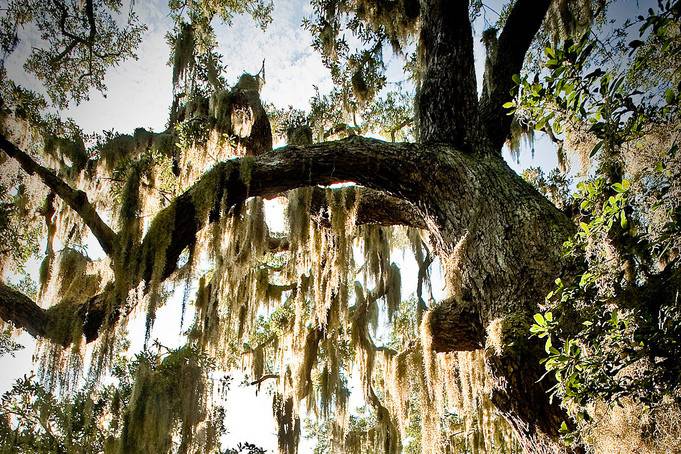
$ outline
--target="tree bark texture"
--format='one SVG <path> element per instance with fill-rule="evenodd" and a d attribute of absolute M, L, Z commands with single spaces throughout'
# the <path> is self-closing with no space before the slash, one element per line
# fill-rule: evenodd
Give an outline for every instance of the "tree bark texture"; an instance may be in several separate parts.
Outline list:
<path fill-rule="evenodd" d="M 422 80 L 417 95 L 416 104 L 419 138 L 422 143 L 437 142 L 449 143 L 461 150 L 470 151 L 473 145 L 479 141 L 477 131 L 478 117 L 478 104 L 473 53 L 473 37 L 468 14 L 468 1 L 434 0 L 422 0 L 420 38 L 419 48 L 421 63 Z"/>
<path fill-rule="evenodd" d="M 508 110 L 504 108 L 503 104 L 513 99 L 516 84 L 511 77 L 520 73 L 526 53 L 551 4 L 551 0 L 518 0 L 510 13 L 505 26 L 494 46 L 487 45 L 487 61 L 483 84 L 483 91 L 480 102 L 480 119 L 486 135 L 493 149 L 500 150 L 507 137 L 513 116 L 507 114 Z"/>

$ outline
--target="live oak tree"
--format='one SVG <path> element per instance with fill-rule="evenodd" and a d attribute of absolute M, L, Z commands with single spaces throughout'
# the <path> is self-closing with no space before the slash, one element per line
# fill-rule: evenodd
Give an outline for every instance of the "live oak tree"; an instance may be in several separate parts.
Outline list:
<path fill-rule="evenodd" d="M 496 28 L 484 32 L 487 53 L 481 93 L 477 93 L 471 21 L 486 6 L 479 2 L 435 0 L 313 1 L 313 16 L 304 21 L 337 86 L 331 94 L 313 97 L 309 113 L 264 106 L 259 95 L 267 73 L 243 74 L 232 87 L 226 82 L 213 31 L 214 18 L 229 22 L 234 14 L 248 13 L 264 28 L 273 6 L 262 0 L 197 2 L 189 0 L 169 2 L 175 28 L 167 37 L 172 49 L 174 96 L 167 129 L 159 134 L 140 128 L 131 135 L 110 134 L 85 139 L 76 125 L 43 113 L 47 103 L 3 75 L 2 136 L 3 234 L 14 244 L 3 254 L 2 269 L 18 271 L 37 246 L 36 235 L 48 238 L 36 298 L 2 283 L 0 287 L 0 318 L 42 340 L 44 382 L 68 390 L 78 379 L 84 343 L 95 343 L 90 372 L 95 381 L 110 368 L 127 320 L 142 308 L 147 316 L 147 336 L 174 282 L 187 286 L 182 302 L 194 307 L 186 348 L 149 357 L 137 367 L 125 408 L 106 451 L 217 450 L 207 366 L 227 371 L 245 363 L 254 387 L 275 380 L 273 408 L 281 452 L 296 452 L 301 432 L 303 410 L 317 418 L 331 449 L 356 452 L 399 452 L 406 437 L 419 439 L 422 452 L 443 452 L 449 449 L 554 452 L 570 449 L 558 437 L 573 427 L 572 408 L 548 396 L 554 386 L 567 386 L 561 375 L 544 373 L 564 367 L 557 361 L 541 365 L 549 347 L 529 336 L 532 331 L 545 338 L 554 327 L 552 314 L 538 317 L 559 276 L 574 276 L 584 264 L 564 259 L 563 243 L 578 232 L 567 208 L 562 211 L 507 166 L 500 150 L 523 124 L 561 138 L 560 123 L 540 113 L 557 105 L 578 133 L 581 110 L 568 118 L 569 108 L 558 101 L 562 87 L 519 78 L 533 46 L 580 36 L 605 15 L 606 3 L 516 0 L 504 8 Z M 103 69 L 131 55 L 144 30 L 131 12 L 124 28 L 109 14 L 121 9 L 120 2 L 54 2 L 48 7 L 10 1 L 2 22 L 2 45 L 7 53 L 15 48 L 21 26 L 36 24 L 47 44 L 30 55 L 26 67 L 44 81 L 54 104 L 83 99 L 89 87 L 102 89 Z M 380 96 L 386 82 L 382 57 L 386 43 L 403 58 L 417 88 L 413 106 L 403 91 Z M 400 294 L 402 276 L 390 257 L 392 249 L 411 248 L 419 267 L 417 297 L 405 301 Z M 617 149 L 612 121 L 600 129 L 606 185 L 622 184 L 623 170 L 614 157 Z M 286 196 L 288 231 L 284 237 L 267 231 L 263 199 Z M 444 267 L 447 298 L 436 302 L 427 298 L 428 269 L 436 255 Z M 358 371 L 368 417 L 347 410 L 349 376 Z M 678 289 L 677 245 L 673 237 L 662 280 Z M 655 281 L 631 280 L 639 298 L 672 298 L 670 293 L 648 291 Z M 107 257 L 93 262 L 79 248 L 91 234 Z M 389 327 L 390 339 L 380 346 L 376 339 L 379 322 Z M 551 67 L 576 65 L 567 50 L 564 63 L 554 54 Z M 390 143 L 360 136 L 375 130 L 392 139 Z M 564 340 L 579 331 L 566 316 Z M 273 137 L 286 137 L 288 146 L 272 150 Z M 355 50 L 345 40 L 344 30 L 359 39 Z M 212 264 L 208 273 L 197 275 L 206 263 Z M 67 247 L 56 252 L 55 237 Z M 196 296 L 188 292 L 198 280 Z M 355 263 L 358 248 L 364 262 Z"/>

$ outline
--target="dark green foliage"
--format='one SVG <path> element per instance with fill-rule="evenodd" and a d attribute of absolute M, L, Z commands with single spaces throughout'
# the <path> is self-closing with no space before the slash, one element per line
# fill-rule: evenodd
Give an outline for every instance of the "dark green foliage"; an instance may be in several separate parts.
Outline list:
<path fill-rule="evenodd" d="M 38 216 L 29 210 L 29 198 L 26 193 L 25 185 L 19 180 L 13 190 L 0 185 L 0 269 L 11 269 L 22 273 L 26 262 L 32 255 L 37 254 L 42 229 L 37 220 Z"/>
<path fill-rule="evenodd" d="M 86 454 L 103 451 L 115 431 L 116 421 L 129 396 L 129 386 L 124 376 L 118 377 L 121 381 L 119 387 L 109 386 L 97 388 L 90 385 L 79 391 L 67 396 L 59 397 L 51 393 L 32 377 L 25 377 L 14 383 L 11 389 L 4 394 L 0 402 L 0 452 L 15 453 L 81 453 Z M 112 417 L 109 427 L 101 426 L 101 418 L 107 415 Z M 113 373 L 125 371 L 116 368 Z"/>
<path fill-rule="evenodd" d="M 653 412 L 674 402 L 678 405 L 681 382 L 681 319 L 678 292 L 681 288 L 681 240 L 678 135 L 679 130 L 678 73 L 678 36 L 679 2 L 660 2 L 659 9 L 624 24 L 625 29 L 638 22 L 640 39 L 629 44 L 627 66 L 593 67 L 589 56 L 601 50 L 603 43 L 587 37 L 545 50 L 547 71 L 544 77 L 518 78 L 521 90 L 516 102 L 508 104 L 535 129 L 547 132 L 556 140 L 575 143 L 574 137 L 579 136 L 591 146 L 579 151 L 597 163 L 595 173 L 577 185 L 571 201 L 565 199 L 566 191 L 551 187 L 540 173 L 528 174 L 541 191 L 558 191 L 564 208 L 574 214 L 578 232 L 564 243 L 565 271 L 556 281 L 556 288 L 547 296 L 543 313 L 535 315 L 531 332 L 545 342 L 546 357 L 542 362 L 557 382 L 552 390 L 581 428 L 587 427 L 594 415 L 593 404 L 605 403 L 611 405 L 632 402 Z M 658 57 L 677 62 L 677 67 L 656 72 L 654 80 L 633 78 L 647 59 Z M 648 40 L 662 46 L 653 54 L 642 45 Z M 569 433 L 564 425 L 567 440 L 574 440 L 581 432 Z"/>
<path fill-rule="evenodd" d="M 554 169 L 547 174 L 539 167 L 530 167 L 522 172 L 522 177 L 534 186 L 553 203 L 560 209 L 565 210 L 570 208 L 572 204 L 572 199 L 570 191 L 571 178 L 557 169 Z"/>
<path fill-rule="evenodd" d="M 8 327 L 0 331 L 0 357 L 8 355 L 14 356 L 15 352 L 25 347 L 13 340 L 12 335 L 12 327 Z"/>
<path fill-rule="evenodd" d="M 254 444 L 246 442 L 240 443 L 235 448 L 231 449 L 227 449 L 223 454 L 265 454 L 266 452 L 264 449 L 260 448 Z"/>

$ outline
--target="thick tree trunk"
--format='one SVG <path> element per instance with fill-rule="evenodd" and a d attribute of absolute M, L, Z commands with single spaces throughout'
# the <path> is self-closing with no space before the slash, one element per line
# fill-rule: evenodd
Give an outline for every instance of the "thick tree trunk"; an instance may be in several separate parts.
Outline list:
<path fill-rule="evenodd" d="M 572 223 L 550 203 L 513 172 L 500 157 L 490 153 L 483 158 L 443 152 L 440 156 L 440 171 L 431 173 L 430 186 L 421 196 L 431 218 L 430 230 L 435 239 L 446 270 L 446 278 L 452 293 L 452 299 L 434 309 L 429 316 L 434 346 L 441 351 L 455 351 L 468 350 L 480 344 L 485 344 L 488 369 L 494 381 L 492 400 L 515 429 L 526 452 L 557 452 L 563 449 L 557 440 L 560 423 L 567 417 L 555 402 L 550 404 L 546 392 L 551 384 L 548 380 L 538 381 L 544 371 L 539 362 L 542 352 L 534 340 L 528 340 L 530 321 L 560 272 L 562 243 L 574 230 Z M 468 342 L 461 341 L 461 333 L 468 333 Z M 478 325 L 483 332 L 470 333 Z M 454 329 L 466 328 L 454 333 Z"/>
<path fill-rule="evenodd" d="M 494 150 L 500 150 L 508 136 L 513 116 L 507 115 L 507 109 L 503 108 L 503 104 L 514 99 L 513 90 L 517 83 L 513 81 L 512 76 L 521 72 L 526 52 L 542 22 L 551 2 L 550 0 L 518 0 L 510 12 L 503 30 L 497 42 L 495 35 L 486 39 L 487 59 L 483 84 L 483 91 L 480 102 L 480 120 L 486 136 Z"/>
<path fill-rule="evenodd" d="M 157 216 L 166 221 L 153 224 L 140 247 L 142 259 L 135 280 L 151 281 L 158 230 L 173 227 L 161 281 L 174 273 L 180 253 L 195 240 L 198 231 L 219 218 L 222 194 L 232 206 L 251 196 L 272 196 L 297 187 L 351 181 L 396 198 L 381 208 L 378 193 L 368 191 L 359 220 L 389 224 L 391 220 L 427 228 L 445 265 L 451 297 L 427 315 L 436 351 L 462 351 L 486 347 L 488 369 L 494 380 L 492 400 L 518 433 L 524 449 L 529 452 L 561 451 L 556 432 L 564 415 L 558 405 L 549 403 L 546 381 L 537 382 L 543 371 L 538 361 L 542 350 L 527 338 L 530 321 L 561 269 L 561 244 L 574 231 L 572 223 L 510 169 L 498 155 L 512 121 L 502 107 L 513 85 L 512 75 L 520 71 L 527 50 L 551 2 L 523 0 L 514 3 L 495 50 L 490 52 L 482 99 L 479 106 L 474 68 L 473 36 L 468 15 L 468 1 L 446 0 L 420 0 L 419 52 L 422 70 L 416 103 L 420 142 L 424 144 L 389 144 L 360 138 L 270 152 L 269 124 L 259 103 L 253 111 L 252 99 L 233 100 L 235 105 L 251 108 L 250 114 L 228 119 L 230 127 L 243 123 L 246 152 L 259 156 L 247 163 L 237 160 L 219 164 Z M 118 255 L 118 235 L 99 217 L 84 193 L 71 187 L 0 135 L 0 147 L 30 174 L 36 174 L 80 216 L 115 263 Z M 51 329 L 66 312 L 44 310 L 26 297 L 0 283 L 0 316 L 33 334 L 67 345 L 73 339 L 53 338 Z M 120 315 L 103 311 L 106 293 L 65 315 L 82 319 L 87 340 L 97 338 L 104 319 Z M 210 219 L 198 219 L 193 194 L 217 194 Z M 297 441 L 300 422 L 291 420 L 288 400 L 280 408 L 281 416 L 289 422 L 286 438 Z M 284 241 L 275 241 L 273 247 L 284 248 Z M 254 115 L 259 122 L 245 122 Z"/>
<path fill-rule="evenodd" d="M 461 150 L 472 151 L 472 147 L 479 142 L 478 125 L 478 104 L 473 53 L 473 37 L 468 15 L 468 1 L 434 0 L 422 0 L 419 52 L 421 53 L 422 79 L 418 92 L 416 102 L 419 138 L 423 143 L 436 142 L 449 143 Z"/>

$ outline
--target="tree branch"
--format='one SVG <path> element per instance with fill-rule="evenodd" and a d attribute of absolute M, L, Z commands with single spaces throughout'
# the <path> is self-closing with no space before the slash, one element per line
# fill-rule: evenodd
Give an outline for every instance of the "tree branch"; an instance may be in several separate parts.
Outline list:
<path fill-rule="evenodd" d="M 373 224 L 385 226 L 401 225 L 423 229 L 427 228 L 423 217 L 413 204 L 403 199 L 397 198 L 375 190 L 358 187 L 359 201 L 355 221 L 356 225 L 362 225 Z M 328 203 L 326 193 L 327 189 L 317 186 L 312 189 L 310 208 L 310 216 L 317 216 L 317 220 L 323 227 L 330 227 L 330 221 L 328 217 Z M 283 251 L 288 250 L 289 244 L 288 238 L 284 236 L 269 236 L 268 241 L 268 248 L 272 251 Z"/>
<path fill-rule="evenodd" d="M 150 281 L 156 255 L 156 239 L 165 236 L 168 229 L 172 229 L 170 242 L 165 251 L 166 262 L 159 277 L 162 281 L 175 271 L 177 261 L 183 250 L 193 242 L 198 232 L 208 224 L 216 221 L 222 216 L 221 207 L 230 207 L 254 196 L 272 197 L 292 189 L 305 186 L 324 185 L 352 181 L 385 194 L 401 199 L 416 201 L 424 191 L 419 190 L 423 168 L 419 164 L 426 152 L 424 148 L 414 144 L 394 144 L 367 138 L 353 137 L 348 139 L 305 146 L 290 146 L 255 157 L 248 157 L 219 163 L 188 190 L 179 196 L 166 208 L 158 213 L 143 241 L 142 275 L 145 281 Z M 408 209 L 411 214 L 404 213 L 396 218 L 422 226 L 424 222 L 417 222 L 418 214 L 410 202 L 398 202 L 379 207 L 383 198 L 374 193 L 369 195 L 363 221 L 387 222 L 386 216 L 395 214 L 399 209 Z M 206 194 L 212 195 L 212 202 L 209 218 L 198 216 L 200 210 L 195 201 L 205 199 Z"/>
<path fill-rule="evenodd" d="M 8 140 L 4 135 L 0 133 L 0 148 L 9 156 L 14 159 L 20 164 L 24 171 L 31 175 L 37 175 L 47 187 L 51 189 L 71 208 L 78 214 L 91 231 L 106 254 L 110 256 L 114 252 L 117 235 L 101 218 L 89 201 L 85 192 L 74 189 L 56 175 L 53 171 L 42 166 Z"/>
<path fill-rule="evenodd" d="M 359 199 L 355 221 L 357 225 L 376 224 L 385 226 L 398 225 L 403 225 L 418 228 L 425 228 L 426 226 L 423 218 L 418 212 L 412 203 L 406 200 L 388 195 L 380 191 L 364 188 L 357 188 Z M 321 187 L 315 187 L 312 193 L 310 211 L 311 215 L 321 214 L 321 220 L 324 225 L 329 222 L 328 215 L 327 190 Z"/>
<path fill-rule="evenodd" d="M 95 38 L 97 34 L 96 25 L 96 20 L 94 12 L 93 0 L 86 0 L 85 11 L 89 26 L 89 30 L 87 38 L 83 38 L 66 30 L 66 21 L 69 15 L 65 5 L 59 1 L 54 3 L 61 11 L 60 22 L 59 20 L 60 29 L 63 35 L 71 40 L 67 46 L 58 54 L 50 60 L 50 64 L 54 66 L 58 65 L 66 57 L 80 44 L 87 46 L 90 54 L 90 66 L 92 62 L 92 55 L 94 51 Z M 88 74 L 80 76 L 81 79 Z"/>
<path fill-rule="evenodd" d="M 45 337 L 47 330 L 48 317 L 46 311 L 25 295 L 0 282 L 0 317 L 5 321 L 13 323 L 15 327 L 23 329 L 34 337 Z"/>
<path fill-rule="evenodd" d="M 485 133 L 495 150 L 500 150 L 510 131 L 512 116 L 507 115 L 506 110 L 502 107 L 504 103 L 510 101 L 514 96 L 511 92 L 514 88 L 515 83 L 512 79 L 513 75 L 520 73 L 527 51 L 542 23 L 551 2 L 550 0 L 518 0 L 513 7 L 497 43 L 496 37 L 490 36 L 487 40 L 488 63 L 485 70 L 483 88 L 483 92 L 480 103 L 480 119 Z"/>
<path fill-rule="evenodd" d="M 418 164 L 429 151 L 416 144 L 394 144 L 366 138 L 355 137 L 350 139 L 301 147 L 291 146 L 256 157 L 237 159 L 218 164 L 188 190 L 179 196 L 166 208 L 157 214 L 142 243 L 141 273 L 134 273 L 132 285 L 137 285 L 141 280 L 151 282 L 155 259 L 159 246 L 155 239 L 167 235 L 166 230 L 172 229 L 170 243 L 165 250 L 165 262 L 159 280 L 165 280 L 176 270 L 179 254 L 193 242 L 198 231 L 224 214 L 221 210 L 242 202 L 252 196 L 271 197 L 296 187 L 354 181 L 370 188 L 358 188 L 361 197 L 367 196 L 361 203 L 357 222 L 386 224 L 393 218 L 393 222 L 425 226 L 422 215 L 412 203 L 403 199 L 417 200 L 424 191 L 420 189 L 427 176 L 421 177 L 422 166 Z M 123 315 L 119 310 L 107 315 L 103 304 L 114 294 L 108 289 L 83 306 L 68 306 L 64 302 L 45 310 L 24 296 L 19 313 L 14 313 L 9 302 L 12 298 L 6 297 L 0 317 L 27 329 L 34 336 L 50 338 L 45 328 L 60 323 L 60 319 L 80 319 L 87 342 L 96 339 L 108 315 L 110 324 Z M 74 190 L 48 170 L 0 136 L 0 147 L 19 162 L 28 173 L 37 173 L 59 196 L 72 203 L 93 231 L 99 232 L 98 239 L 106 245 L 105 252 L 113 248 L 115 235 L 98 217 L 91 205 L 75 204 L 79 197 L 87 201 L 83 192 Z M 206 193 L 214 196 L 210 215 L 206 218 L 197 217 L 197 201 Z M 325 189 L 314 189 L 315 201 L 313 208 L 320 209 L 326 208 Z M 286 239 L 269 239 L 272 248 L 286 248 Z M 74 339 L 53 339 L 61 345 L 70 344 Z M 35 322 L 29 322 L 29 317 L 21 314 L 35 314 Z"/>
<path fill-rule="evenodd" d="M 73 329 L 76 324 L 81 327 L 87 343 L 98 338 L 100 327 L 104 323 L 107 292 L 91 297 L 84 305 L 75 305 L 68 302 L 62 302 L 44 310 L 30 298 L 22 293 L 0 282 L 0 316 L 4 321 L 11 322 L 15 327 L 23 329 L 33 337 L 47 339 L 54 343 L 65 347 L 80 339 L 73 339 Z"/>
<path fill-rule="evenodd" d="M 485 341 L 485 332 L 479 312 L 473 304 L 467 304 L 450 297 L 438 305 L 426 315 L 432 338 L 432 348 L 437 352 L 464 351 L 471 351 L 483 348 Z"/>
<path fill-rule="evenodd" d="M 263 375 L 259 378 L 249 383 L 250 386 L 257 385 L 258 385 L 258 389 L 260 387 L 261 383 L 269 379 L 278 379 L 280 375 L 276 374 L 267 374 Z"/>

